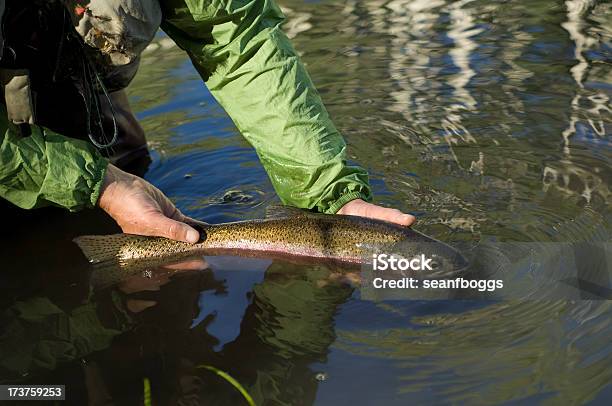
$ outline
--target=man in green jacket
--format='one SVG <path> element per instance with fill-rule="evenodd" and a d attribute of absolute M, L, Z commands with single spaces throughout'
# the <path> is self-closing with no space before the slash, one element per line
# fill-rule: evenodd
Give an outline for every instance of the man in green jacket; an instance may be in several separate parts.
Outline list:
<path fill-rule="evenodd" d="M 124 172 L 104 157 L 116 158 L 113 142 L 139 138 L 137 125 L 122 92 L 134 75 L 142 52 L 160 26 L 189 56 L 214 97 L 222 105 L 239 130 L 255 149 L 282 203 L 332 214 L 359 215 L 409 225 L 415 221 L 413 216 L 371 204 L 371 192 L 366 171 L 346 164 L 344 141 L 332 122 L 303 65 L 280 27 L 284 17 L 273 0 L 66 0 L 44 1 L 0 0 L 0 11 L 3 15 L 3 48 L 0 63 L 6 110 L 0 113 L 0 196 L 25 209 L 54 205 L 73 211 L 99 206 L 117 222 L 124 232 L 165 237 L 192 243 L 199 239 L 198 232 L 188 224 L 189 220 L 155 187 L 142 179 Z"/>

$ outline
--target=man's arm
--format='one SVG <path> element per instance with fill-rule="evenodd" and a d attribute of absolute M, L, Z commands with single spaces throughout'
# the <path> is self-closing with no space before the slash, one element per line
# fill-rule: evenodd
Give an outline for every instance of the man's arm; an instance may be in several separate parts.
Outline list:
<path fill-rule="evenodd" d="M 92 145 L 84 141 L 73 139 L 35 126 L 31 127 L 32 134 L 24 137 L 18 134 L 13 126 L 8 124 L 6 113 L 0 105 L 0 196 L 21 208 L 28 209 L 51 205 L 63 207 L 73 212 L 98 205 L 104 210 L 120 225 L 124 232 L 146 235 L 160 236 L 192 243 L 196 242 L 199 236 L 197 231 L 185 223 L 188 219 L 155 187 L 143 180 L 120 170 L 107 162 Z"/>
<path fill-rule="evenodd" d="M 384 208 L 365 202 L 372 199 L 366 171 L 360 167 L 347 165 L 344 141 L 332 122 L 307 72 L 288 39 L 279 27 L 285 16 L 272 0 L 237 1 L 229 0 L 212 3 L 202 0 L 161 0 L 164 18 L 161 26 L 189 55 L 213 95 L 225 109 L 240 131 L 256 150 L 261 161 L 283 203 L 324 212 L 367 216 L 410 225 L 415 218 L 393 209 Z"/>
<path fill-rule="evenodd" d="M 189 55 L 213 95 L 228 113 L 240 131 L 255 149 L 275 188 L 283 203 L 334 214 L 347 202 L 357 199 L 370 200 L 371 194 L 366 171 L 359 167 L 347 165 L 345 155 L 346 145 L 330 119 L 318 93 L 299 58 L 279 26 L 283 19 L 282 13 L 272 1 L 263 0 L 245 1 L 220 1 L 216 7 L 203 0 L 161 0 L 164 17 L 162 27 Z"/>

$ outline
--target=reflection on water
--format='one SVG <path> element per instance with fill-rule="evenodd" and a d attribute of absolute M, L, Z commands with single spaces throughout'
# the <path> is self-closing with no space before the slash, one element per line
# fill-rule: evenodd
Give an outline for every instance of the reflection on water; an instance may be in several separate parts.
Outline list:
<path fill-rule="evenodd" d="M 64 297 L 72 296 L 72 305 L 61 304 L 48 290 L 12 302 L 2 313 L 0 369 L 3 382 L 24 382 L 33 379 L 40 383 L 61 381 L 67 383 L 69 401 L 73 404 L 135 404 L 142 401 L 142 382 L 145 377 L 151 381 L 153 401 L 160 404 L 239 404 L 241 396 L 223 381 L 197 366 L 210 365 L 228 372 L 246 387 L 258 404 L 310 404 L 315 400 L 318 378 L 312 364 L 325 361 L 329 347 L 335 338 L 333 323 L 337 308 L 349 298 L 354 289 L 346 282 L 345 276 L 321 266 L 302 267 L 268 260 L 213 257 L 194 257 L 180 262 L 119 275 L 108 272 L 96 276 L 98 289 L 87 280 L 62 292 Z M 101 283 L 104 277 L 115 284 Z M 52 248 L 66 249 L 60 243 Z"/>
<path fill-rule="evenodd" d="M 484 301 L 453 300 L 372 302 L 361 299 L 351 274 L 323 267 L 209 258 L 128 275 L 92 273 L 69 240 L 76 235 L 113 232 L 108 220 L 94 213 L 79 216 L 43 211 L 27 218 L 9 216 L 21 229 L 4 244 L 7 271 L 2 274 L 3 327 L 0 333 L 0 377 L 2 381 L 67 382 L 74 405 L 89 401 L 131 404 L 141 401 L 143 377 L 150 377 L 154 397 L 160 404 L 198 402 L 238 404 L 240 397 L 228 384 L 196 365 L 208 364 L 229 372 L 262 404 L 365 404 L 530 402 L 535 403 L 602 403 L 611 396 L 610 300 L 588 300 L 586 289 L 579 300 L 540 300 L 538 289 L 549 281 L 543 267 L 514 276 L 526 287 L 508 300 Z M 349 143 L 350 158 L 369 168 L 378 202 L 418 214 L 418 229 L 445 241 L 475 244 L 486 254 L 491 243 L 602 242 L 610 242 L 612 89 L 611 84 L 612 4 L 594 0 L 488 2 L 483 0 L 337 0 L 321 2 L 280 1 L 288 18 L 286 30 L 293 39 L 335 121 Z M 191 216 L 215 222 L 262 217 L 267 204 L 277 199 L 255 155 L 199 80 L 181 51 L 161 35 L 145 54 L 142 68 L 129 93 L 149 138 L 154 160 L 146 175 Z M 591 292 L 609 292 L 609 275 L 592 275 L 587 265 L 568 285 L 588 289 L 590 281 L 603 289 Z M 574 254 L 594 262 L 596 255 L 579 247 Z"/>

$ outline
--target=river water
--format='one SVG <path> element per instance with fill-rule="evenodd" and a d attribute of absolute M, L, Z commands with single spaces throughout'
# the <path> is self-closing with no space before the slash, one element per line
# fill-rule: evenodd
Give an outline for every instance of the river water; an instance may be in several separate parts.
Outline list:
<path fill-rule="evenodd" d="M 108 277 L 90 269 L 70 241 L 75 235 L 111 233 L 117 229 L 100 213 L 64 214 L 53 209 L 14 215 L 20 226 L 5 240 L 5 271 L 2 275 L 2 317 L 0 375 L 2 382 L 65 383 L 72 404 L 109 401 L 127 405 L 142 402 L 144 378 L 148 379 L 156 404 L 239 404 L 241 395 L 224 380 L 199 366 L 209 364 L 234 376 L 259 404 L 280 405 L 507 403 L 608 404 L 612 394 L 610 251 L 578 248 L 578 261 L 604 256 L 597 274 L 576 275 L 572 296 L 548 296 L 542 280 L 553 277 L 542 268 L 516 269 L 522 288 L 489 300 L 368 300 L 361 295 L 357 276 L 329 266 L 297 265 L 275 260 L 205 257 L 141 274 Z M 432 0 L 308 1 L 282 0 L 287 32 L 302 57 L 336 125 L 347 139 L 350 159 L 369 169 L 376 202 L 416 214 L 418 230 L 448 243 L 474 245 L 533 244 L 532 256 L 544 255 L 538 248 L 549 243 L 609 242 L 611 233 L 612 123 L 612 8 L 609 2 L 584 0 L 507 2 Z M 181 50 L 161 33 L 144 54 L 141 70 L 129 90 L 132 105 L 147 134 L 153 159 L 144 177 L 166 192 L 184 213 L 213 223 L 263 217 L 266 206 L 279 201 L 256 155 L 206 89 Z"/>

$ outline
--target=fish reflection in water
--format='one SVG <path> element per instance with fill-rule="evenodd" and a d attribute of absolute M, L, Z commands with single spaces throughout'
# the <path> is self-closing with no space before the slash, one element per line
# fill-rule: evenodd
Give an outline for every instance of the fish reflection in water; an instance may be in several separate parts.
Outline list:
<path fill-rule="evenodd" d="M 90 402 L 113 401 L 121 403 L 140 398 L 143 377 L 150 379 L 154 399 L 162 404 L 177 399 L 228 404 L 241 401 L 232 389 L 207 372 L 196 369 L 199 364 L 212 365 L 231 374 L 252 394 L 258 403 L 275 400 L 282 404 L 292 404 L 296 396 L 307 404 L 314 401 L 318 380 L 309 365 L 315 362 L 324 362 L 329 346 L 334 339 L 332 320 L 338 306 L 349 298 L 353 289 L 350 285 L 334 276 L 335 272 L 325 267 L 305 267 L 267 260 L 221 257 L 195 257 L 142 272 L 126 273 L 111 286 L 105 284 L 93 291 L 86 302 L 68 311 L 60 308 L 48 298 L 36 297 L 14 304 L 4 314 L 5 331 L 1 338 L 3 353 L 0 363 L 4 382 L 10 375 L 12 381 L 23 381 L 31 377 L 41 380 L 69 376 L 73 393 L 78 393 L 77 386 L 84 386 L 82 396 Z M 77 360 L 83 360 L 84 382 L 74 378 L 75 368 L 79 370 Z"/>

